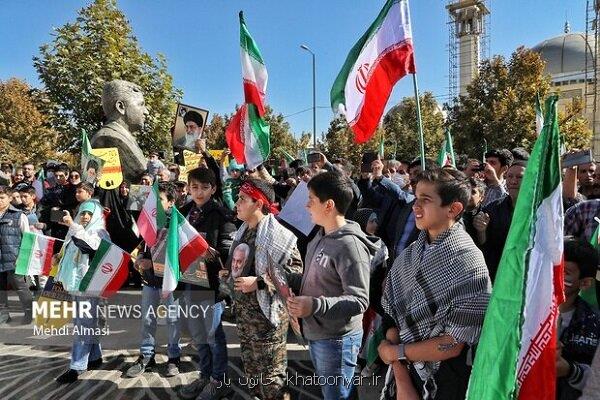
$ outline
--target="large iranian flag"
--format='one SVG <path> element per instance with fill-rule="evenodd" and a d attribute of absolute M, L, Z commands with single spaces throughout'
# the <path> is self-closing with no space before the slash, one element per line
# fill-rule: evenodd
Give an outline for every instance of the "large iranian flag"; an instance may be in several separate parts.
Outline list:
<path fill-rule="evenodd" d="M 238 163 L 247 165 L 248 169 L 253 169 L 264 162 L 270 154 L 270 128 L 263 118 L 265 114 L 265 98 L 268 76 L 262 56 L 254 40 L 247 29 L 241 10 L 239 14 L 240 26 L 240 47 L 245 103 L 241 106 L 228 126 L 226 132 L 226 139 L 232 154 Z"/>
<path fill-rule="evenodd" d="M 119 247 L 106 240 L 102 239 L 100 244 L 91 262 L 88 270 L 84 276 L 79 286 L 79 291 L 84 292 L 85 294 L 107 298 L 116 293 L 124 283 L 128 276 L 129 272 L 128 266 L 131 256 Z"/>
<path fill-rule="evenodd" d="M 160 199 L 158 187 L 158 180 L 155 180 L 144 204 L 137 222 L 137 230 L 148 246 L 153 247 L 156 243 L 158 230 L 164 227 L 166 223 L 166 214 L 162 206 Z"/>
<path fill-rule="evenodd" d="M 372 137 L 378 125 L 394 84 L 406 74 L 415 72 L 412 37 L 408 0 L 388 0 L 376 19 L 351 50 L 331 89 L 331 107 L 335 113 L 339 112 L 345 115 L 358 143 L 366 142 Z"/>
<path fill-rule="evenodd" d="M 16 266 L 15 273 L 21 275 L 41 275 L 48 276 L 51 270 L 52 266 L 53 247 L 56 239 L 48 236 L 30 232 L 25 232 L 22 237 L 19 253 L 16 262 Z"/>
<path fill-rule="evenodd" d="M 522 182 L 511 225 L 502 256 L 477 351 L 468 390 L 468 399 L 527 399 L 546 400 L 555 399 L 556 370 L 555 361 L 556 355 L 558 306 L 563 300 L 563 270 L 562 265 L 563 243 L 563 214 L 560 160 L 560 144 L 556 104 L 558 97 L 552 96 L 547 100 L 545 124 L 535 144 Z"/>
<path fill-rule="evenodd" d="M 174 292 L 181 275 L 189 266 L 193 262 L 199 257 L 206 253 L 209 247 L 207 242 L 175 207 L 172 207 L 171 217 L 168 230 L 166 244 L 166 253 L 162 287 L 163 293 Z"/>

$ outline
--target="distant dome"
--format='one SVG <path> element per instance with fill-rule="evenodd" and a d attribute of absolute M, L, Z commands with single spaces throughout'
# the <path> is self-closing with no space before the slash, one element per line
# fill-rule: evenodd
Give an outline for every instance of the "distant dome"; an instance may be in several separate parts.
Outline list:
<path fill-rule="evenodd" d="M 585 72 L 586 66 L 586 47 L 587 45 L 588 68 L 590 71 L 593 67 L 593 55 L 594 41 L 593 37 L 588 38 L 590 43 L 586 44 L 585 33 L 565 33 L 565 34 L 546 40 L 533 47 L 532 50 L 538 52 L 546 62 L 545 72 L 551 75 L 555 75 L 569 73 L 581 73 Z"/>

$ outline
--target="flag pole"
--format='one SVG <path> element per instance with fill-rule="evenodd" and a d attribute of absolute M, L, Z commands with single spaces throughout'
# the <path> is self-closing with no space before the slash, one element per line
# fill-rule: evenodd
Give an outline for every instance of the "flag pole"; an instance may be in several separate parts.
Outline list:
<path fill-rule="evenodd" d="M 415 95 L 416 104 L 417 120 L 417 124 L 419 136 L 421 165 L 422 170 L 425 170 L 425 155 L 424 142 L 422 120 L 421 111 L 420 107 L 420 103 L 416 73 L 412 73 L 413 80 L 413 84 Z"/>

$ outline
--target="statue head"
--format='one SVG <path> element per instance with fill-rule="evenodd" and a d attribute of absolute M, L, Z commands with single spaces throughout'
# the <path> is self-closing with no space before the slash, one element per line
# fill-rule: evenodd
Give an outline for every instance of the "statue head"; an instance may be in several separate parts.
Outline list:
<path fill-rule="evenodd" d="M 104 84 L 102 96 L 102 104 L 103 110 L 108 122 L 117 121 L 131 132 L 141 131 L 144 125 L 145 120 L 148 114 L 148 110 L 145 105 L 143 93 L 139 86 L 131 82 L 120 80 L 114 80 Z"/>

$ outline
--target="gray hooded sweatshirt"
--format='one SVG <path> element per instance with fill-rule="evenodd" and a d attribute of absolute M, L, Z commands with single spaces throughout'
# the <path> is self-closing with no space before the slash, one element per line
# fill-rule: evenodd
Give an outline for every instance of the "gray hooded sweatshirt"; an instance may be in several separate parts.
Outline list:
<path fill-rule="evenodd" d="M 362 314 L 367 310 L 369 299 L 370 260 L 378 249 L 377 245 L 371 242 L 361 230 L 357 223 L 349 221 L 345 226 L 325 236 L 322 228 L 308 245 L 305 262 L 305 269 L 302 277 L 299 294 L 303 296 L 314 296 L 312 316 L 302 319 L 303 336 L 309 340 L 319 340 L 339 337 L 362 329 Z"/>

